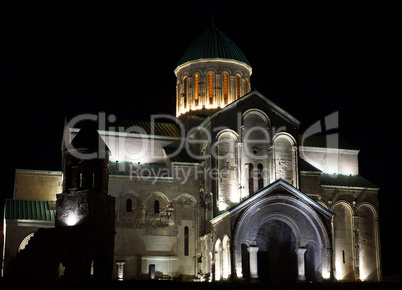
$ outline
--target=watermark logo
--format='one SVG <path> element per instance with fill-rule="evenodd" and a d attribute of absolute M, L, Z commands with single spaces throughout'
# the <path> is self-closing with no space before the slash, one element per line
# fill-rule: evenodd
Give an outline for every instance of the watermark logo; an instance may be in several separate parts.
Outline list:
<path fill-rule="evenodd" d="M 184 124 L 174 116 L 164 114 L 151 116 L 150 122 L 136 123 L 130 126 L 120 126 L 115 115 L 107 115 L 104 111 L 98 114 L 81 114 L 71 119 L 66 125 L 64 133 L 65 148 L 78 159 L 87 160 L 104 157 L 105 148 L 101 148 L 96 152 L 86 152 L 74 147 L 71 141 L 77 133 L 82 122 L 90 122 L 94 124 L 104 142 L 99 142 L 99 146 L 105 146 L 106 143 L 112 153 L 111 160 L 118 162 L 119 171 L 127 171 L 126 165 L 131 163 L 129 171 L 131 178 L 146 179 L 170 178 L 179 176 L 183 179 L 188 179 L 191 173 L 183 172 L 172 172 L 172 168 L 152 166 L 138 166 L 138 164 L 166 164 L 167 161 L 176 159 L 180 162 L 196 162 L 201 163 L 211 158 L 222 163 L 227 163 L 226 167 L 215 173 L 212 169 L 207 173 L 210 179 L 223 179 L 230 174 L 224 171 L 231 167 L 231 161 L 241 153 L 244 159 L 265 160 L 273 149 L 273 141 L 279 134 L 288 132 L 286 126 L 277 127 L 264 125 L 258 122 L 245 128 L 242 113 L 237 113 L 237 120 L 231 122 L 236 127 L 215 126 L 209 125 L 196 127 L 186 130 Z M 299 141 L 300 157 L 317 166 L 317 161 L 305 150 L 314 138 L 319 137 L 320 146 L 327 148 L 339 148 L 339 137 L 336 131 L 339 126 L 339 112 L 337 111 L 310 125 L 300 136 L 293 136 L 295 144 Z M 179 132 L 180 138 L 174 134 L 161 136 L 159 129 L 161 123 L 169 123 Z M 218 138 L 227 132 L 227 137 Z M 335 169 L 339 164 L 331 164 Z M 193 176 L 200 176 L 200 171 Z M 208 150 L 202 150 L 207 145 Z"/>

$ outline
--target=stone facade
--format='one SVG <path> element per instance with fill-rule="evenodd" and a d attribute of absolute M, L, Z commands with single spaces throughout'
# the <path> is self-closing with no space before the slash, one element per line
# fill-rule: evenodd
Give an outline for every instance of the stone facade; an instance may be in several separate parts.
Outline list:
<path fill-rule="evenodd" d="M 70 211 L 89 213 L 80 204 L 87 204 L 88 199 L 84 188 L 75 189 L 85 184 L 95 186 L 96 176 L 104 174 L 107 167 L 109 177 L 103 180 L 103 196 L 115 199 L 114 214 L 114 263 L 113 277 L 120 280 L 131 279 L 195 279 L 205 281 L 237 279 L 272 281 L 318 281 L 325 280 L 354 281 L 377 281 L 381 279 L 381 266 L 378 206 L 378 188 L 358 174 L 358 150 L 337 136 L 302 135 L 299 129 L 299 121 L 258 91 L 250 91 L 251 68 L 243 57 L 236 60 L 232 57 L 186 59 L 176 70 L 177 114 L 176 124 L 118 121 L 100 127 L 99 133 L 111 154 L 108 163 L 87 165 L 86 169 L 99 168 L 84 175 L 79 175 L 80 161 L 68 168 L 68 159 L 63 164 L 63 174 L 38 171 L 18 172 L 17 177 L 26 180 L 16 182 L 15 199 L 7 203 L 5 214 L 5 271 L 17 252 L 39 228 L 52 226 L 56 220 L 30 216 L 22 218 L 12 213 L 12 204 L 33 198 L 54 201 L 58 189 L 57 184 L 71 184 L 62 190 L 70 196 L 58 196 L 59 202 L 73 200 Z M 82 129 L 75 126 L 66 128 L 63 143 L 74 148 L 80 144 L 76 138 Z M 68 216 L 59 210 L 56 223 L 63 221 L 64 226 L 69 227 Z M 213 92 L 212 104 L 208 97 L 210 88 Z M 212 89 L 208 84 L 211 73 L 213 81 Z M 227 75 L 227 99 L 225 75 Z M 33 195 L 39 189 L 41 194 Z M 42 187 L 37 187 L 39 179 Z"/>

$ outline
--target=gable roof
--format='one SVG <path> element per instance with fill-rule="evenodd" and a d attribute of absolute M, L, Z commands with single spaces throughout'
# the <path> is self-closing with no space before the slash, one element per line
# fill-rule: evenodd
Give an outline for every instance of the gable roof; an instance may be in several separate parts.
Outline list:
<path fill-rule="evenodd" d="M 298 199 L 303 201 L 310 206 L 330 218 L 335 215 L 331 211 L 327 209 L 303 193 L 299 190 L 288 183 L 282 179 L 278 179 L 278 180 L 256 192 L 255 194 L 249 197 L 240 203 L 229 209 L 220 215 L 210 220 L 213 221 L 219 217 L 228 213 L 231 215 L 233 215 L 245 208 L 255 201 L 258 200 L 264 196 L 269 194 L 280 188 L 285 190 L 296 197 Z"/>
<path fill-rule="evenodd" d="M 267 103 L 269 107 L 270 107 L 280 115 L 295 125 L 298 126 L 300 125 L 300 121 L 298 120 L 280 107 L 272 101 L 257 90 L 256 89 L 251 92 L 243 96 L 229 104 L 225 107 L 218 111 L 207 117 L 201 125 L 211 119 L 225 111 L 236 107 L 239 103 L 243 102 L 252 97 L 255 96 L 259 97 L 262 100 Z"/>
<path fill-rule="evenodd" d="M 76 151 L 83 152 L 97 152 L 100 150 L 107 152 L 110 156 L 110 151 L 108 147 L 99 134 L 93 122 L 88 121 L 84 122 L 80 130 L 68 145 L 65 149 L 65 152 L 72 152 Z"/>

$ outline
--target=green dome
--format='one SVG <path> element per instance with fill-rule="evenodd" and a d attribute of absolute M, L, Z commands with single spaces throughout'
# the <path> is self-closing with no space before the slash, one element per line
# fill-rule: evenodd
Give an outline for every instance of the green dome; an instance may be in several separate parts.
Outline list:
<path fill-rule="evenodd" d="M 199 36 L 189 47 L 178 62 L 177 67 L 187 62 L 192 61 L 203 59 L 226 59 L 235 60 L 246 64 L 250 66 L 249 62 L 242 52 L 230 38 L 218 30 L 215 26 L 212 26 Z"/>

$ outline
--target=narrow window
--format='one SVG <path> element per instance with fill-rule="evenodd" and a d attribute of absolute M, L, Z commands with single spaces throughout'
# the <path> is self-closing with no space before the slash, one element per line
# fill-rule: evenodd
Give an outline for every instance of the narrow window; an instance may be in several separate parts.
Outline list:
<path fill-rule="evenodd" d="M 240 97 L 240 78 L 238 75 L 236 78 L 236 94 L 238 100 Z"/>
<path fill-rule="evenodd" d="M 126 212 L 132 212 L 132 201 L 131 199 L 127 199 L 126 202 Z"/>
<path fill-rule="evenodd" d="M 253 169 L 253 165 L 252 163 L 248 163 L 248 180 L 249 192 L 249 196 L 251 196 L 254 192 L 254 186 Z"/>
<path fill-rule="evenodd" d="M 184 95 L 183 93 L 184 97 L 184 108 L 188 107 L 187 106 L 187 78 L 184 78 Z"/>
<path fill-rule="evenodd" d="M 245 88 L 244 91 L 246 95 L 248 92 L 248 82 L 246 78 L 245 83 Z"/>
<path fill-rule="evenodd" d="M 224 77 L 224 103 L 227 104 L 228 102 L 228 76 L 225 72 Z"/>
<path fill-rule="evenodd" d="M 345 252 L 343 249 L 342 252 L 343 262 L 345 265 Z"/>
<path fill-rule="evenodd" d="M 259 190 L 263 188 L 264 184 L 263 177 L 263 166 L 260 162 L 257 167 L 258 167 L 258 188 Z"/>
<path fill-rule="evenodd" d="M 184 254 L 185 256 L 189 256 L 189 228 L 186 226 L 185 225 L 184 232 Z"/>
<path fill-rule="evenodd" d="M 198 106 L 199 96 L 199 76 L 197 75 L 196 74 L 194 79 L 195 95 L 195 106 Z"/>
<path fill-rule="evenodd" d="M 159 214 L 160 212 L 160 207 L 159 202 L 160 201 L 156 200 L 154 202 L 154 212 L 155 214 Z"/>
<path fill-rule="evenodd" d="M 209 103 L 212 104 L 213 104 L 213 74 L 211 73 L 209 73 L 209 83 L 208 81 L 209 89 Z"/>

